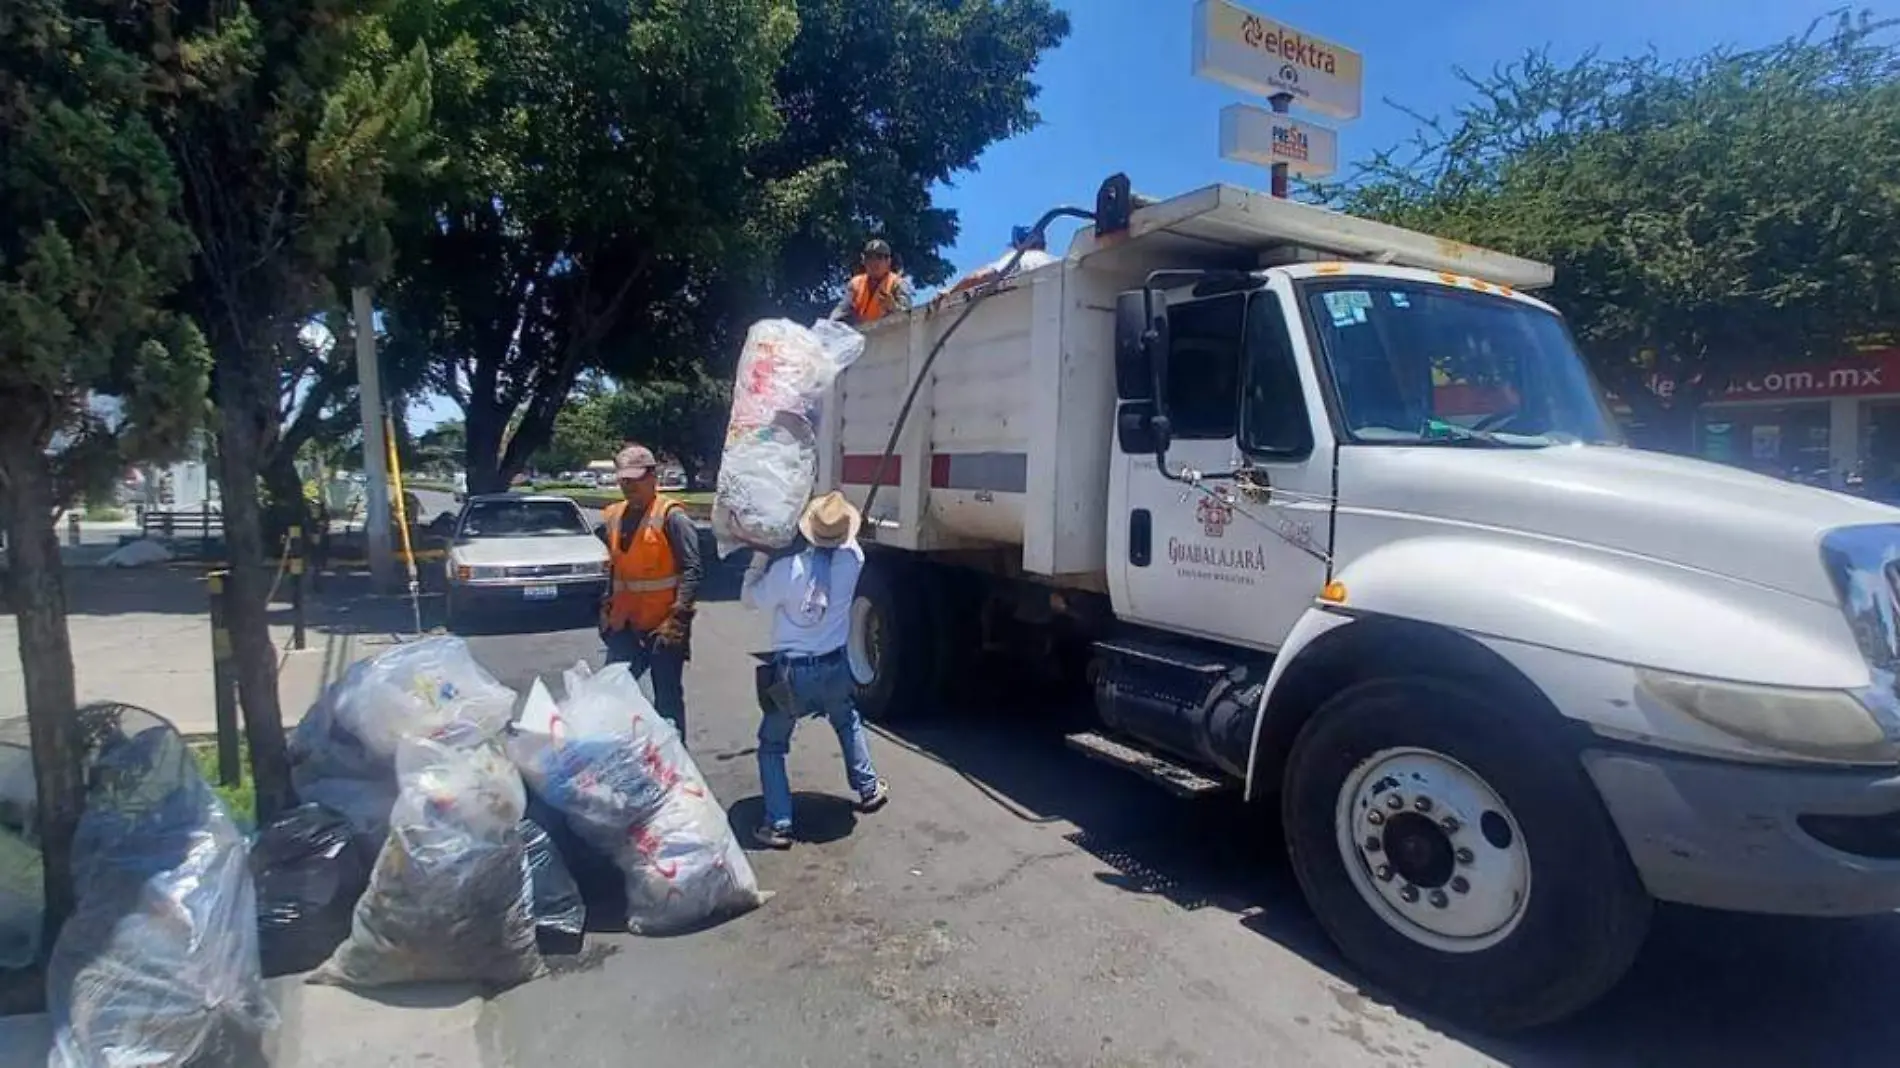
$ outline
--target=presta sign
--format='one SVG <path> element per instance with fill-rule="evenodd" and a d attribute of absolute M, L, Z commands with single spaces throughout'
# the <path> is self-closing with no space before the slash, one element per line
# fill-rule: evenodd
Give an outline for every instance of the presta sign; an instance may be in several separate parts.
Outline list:
<path fill-rule="evenodd" d="M 1221 158 L 1267 166 L 1286 164 L 1290 175 L 1305 178 L 1319 178 L 1333 173 L 1337 168 L 1337 134 L 1332 129 L 1304 122 L 1251 105 L 1235 104 L 1224 108 L 1221 114 Z"/>

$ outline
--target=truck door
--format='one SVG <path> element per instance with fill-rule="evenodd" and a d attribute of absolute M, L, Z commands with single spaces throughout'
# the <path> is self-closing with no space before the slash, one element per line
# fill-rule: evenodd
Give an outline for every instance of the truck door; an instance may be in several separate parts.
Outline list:
<path fill-rule="evenodd" d="M 1271 288 L 1169 304 L 1168 410 L 1173 432 L 1167 467 L 1232 475 L 1193 484 L 1162 476 L 1153 454 L 1130 454 L 1118 440 L 1111 489 L 1110 565 L 1117 612 L 1123 619 L 1255 648 L 1276 649 L 1328 579 L 1333 444 L 1316 380 L 1296 354 L 1304 349 L 1291 332 L 1290 299 Z"/>

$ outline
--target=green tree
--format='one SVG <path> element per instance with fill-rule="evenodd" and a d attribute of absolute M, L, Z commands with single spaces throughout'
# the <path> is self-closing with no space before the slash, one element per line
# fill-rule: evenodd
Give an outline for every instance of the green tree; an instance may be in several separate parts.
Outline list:
<path fill-rule="evenodd" d="M 677 375 L 630 384 L 604 398 L 605 422 L 611 427 L 615 444 L 624 439 L 637 440 L 657 453 L 679 463 L 690 484 L 698 484 L 708 468 L 718 462 L 731 403 L 731 382 L 713 377 L 698 367 L 690 367 Z"/>
<path fill-rule="evenodd" d="M 808 316 L 836 290 L 867 233 L 887 235 L 920 282 L 941 281 L 950 270 L 938 251 L 956 238 L 955 214 L 931 206 L 933 185 L 972 165 L 985 146 L 1034 125 L 1032 72 L 1040 54 L 1067 34 L 1068 20 L 1046 0 L 797 0 L 795 37 L 790 0 L 727 0 L 686 10 L 666 2 L 640 5 L 629 37 L 625 5 L 579 1 L 559 8 L 558 27 L 493 0 L 468 0 L 457 31 L 482 43 L 464 92 L 450 93 L 448 73 L 437 69 L 438 102 L 445 139 L 480 148 L 459 159 L 446 193 L 424 203 L 406 237 L 389 313 L 394 344 L 437 356 L 437 387 L 466 411 L 471 486 L 498 486 L 550 441 L 562 405 L 585 371 L 601 370 L 623 381 L 688 381 L 690 368 L 728 375 L 746 323 L 767 313 Z M 726 40 L 727 28 L 750 21 L 769 28 L 742 43 Z M 517 170 L 508 160 L 549 159 L 545 167 Z M 448 47 L 437 22 L 437 56 L 466 55 Z"/>
<path fill-rule="evenodd" d="M 175 219 L 179 186 L 161 142 L 143 117 L 148 69 L 142 56 L 114 47 L 98 21 L 125 13 L 126 4 L 12 0 L 0 15 L 0 412 L 0 514 L 6 525 L 10 604 L 16 616 L 35 766 L 47 893 L 49 937 L 70 909 L 70 841 L 83 801 L 74 713 L 75 683 L 54 517 L 81 492 L 121 474 L 131 462 L 161 459 L 181 446 L 204 415 L 208 355 L 192 324 L 165 314 L 162 305 L 187 268 L 191 236 Z"/>
<path fill-rule="evenodd" d="M 1390 152 L 1374 158 L 1350 190 L 1324 190 L 1350 211 L 1552 262 L 1557 282 L 1546 296 L 1564 311 L 1596 373 L 1645 426 L 1649 445 L 1686 448 L 1697 406 L 1739 379 L 1772 365 L 1847 354 L 1861 341 L 1893 332 L 1900 323 L 1900 272 L 1893 267 L 1900 242 L 1900 54 L 1892 23 L 1861 14 L 1760 50 L 1721 50 L 1676 63 L 1649 56 L 1558 64 L 1541 52 L 1482 77 L 1463 75 L 1478 98 L 1447 123 L 1428 122 L 1408 158 Z M 1666 397 L 1651 388 L 1658 381 L 1674 384 Z"/>
<path fill-rule="evenodd" d="M 391 184 L 423 169 L 431 66 L 421 45 L 397 51 L 382 20 L 381 0 L 181 0 L 108 23 L 108 31 L 129 51 L 154 58 L 148 113 L 180 178 L 182 214 L 194 238 L 193 270 L 180 302 L 206 330 L 214 360 L 225 534 L 232 564 L 229 610 L 234 656 L 256 784 L 259 816 L 267 819 L 291 799 L 273 648 L 266 624 L 266 551 L 259 488 L 261 469 L 279 439 L 283 354 L 315 313 L 335 302 L 340 276 L 372 276 L 386 262 L 387 238 L 380 224 L 390 209 Z"/>
<path fill-rule="evenodd" d="M 471 491 L 496 490 L 549 440 L 558 410 L 583 373 L 598 363 L 602 341 L 668 304 L 693 300 L 695 282 L 707 267 L 733 254 L 743 238 L 755 184 L 744 168 L 749 152 L 777 129 L 770 79 L 796 26 L 791 0 L 580 0 L 528 5 L 499 0 L 408 4 L 394 25 L 435 47 L 438 128 L 459 151 L 414 202 L 409 226 L 397 231 L 399 272 L 386 297 L 395 347 L 430 353 L 438 370 L 435 385 L 464 410 Z"/>

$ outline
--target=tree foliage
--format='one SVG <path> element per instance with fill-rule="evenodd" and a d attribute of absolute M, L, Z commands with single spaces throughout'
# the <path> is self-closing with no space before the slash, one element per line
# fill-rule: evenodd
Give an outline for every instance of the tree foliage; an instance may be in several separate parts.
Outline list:
<path fill-rule="evenodd" d="M 647 0 L 583 0 L 530 4 L 498 0 L 419 0 L 406 6 L 397 28 L 436 45 L 439 129 L 458 150 L 437 180 L 424 188 L 398 237 L 400 273 L 386 300 L 397 345 L 433 354 L 437 386 L 465 411 L 471 490 L 495 489 L 548 439 L 556 413 L 583 372 L 597 363 L 603 342 L 635 322 L 639 330 L 663 330 L 668 307 L 692 303 L 697 279 L 742 244 L 753 185 L 744 167 L 749 152 L 776 129 L 769 80 L 796 25 L 790 0 Z"/>
<path fill-rule="evenodd" d="M 731 382 L 715 378 L 698 368 L 688 368 L 683 374 L 614 387 L 583 389 L 558 414 L 549 446 L 535 457 L 544 470 L 579 470 L 592 461 L 611 458 L 624 441 L 631 440 L 647 446 L 660 457 L 678 462 L 690 481 L 696 481 L 718 459 L 731 399 Z"/>
<path fill-rule="evenodd" d="M 842 280 L 867 234 L 886 235 L 921 281 L 940 281 L 950 270 L 937 251 L 956 238 L 955 218 L 930 204 L 930 188 L 971 165 L 986 145 L 1033 125 L 1033 66 L 1067 31 L 1067 19 L 1045 0 L 730 0 L 696 4 L 576 0 L 526 9 L 505 0 L 416 0 L 404 31 L 434 44 L 439 122 L 445 141 L 465 147 L 399 233 L 399 271 L 388 300 L 393 345 L 433 356 L 437 386 L 466 412 L 471 488 L 497 487 L 549 443 L 562 405 L 584 373 L 598 369 L 625 381 L 690 382 L 697 367 L 726 373 L 747 320 L 772 312 L 811 313 Z"/>
<path fill-rule="evenodd" d="M 8 532 L 8 597 L 16 615 L 38 795 L 37 810 L 45 859 L 49 936 L 71 907 L 69 845 L 82 803 L 73 666 L 53 514 L 82 492 L 121 473 L 134 461 L 161 459 L 181 446 L 204 416 L 208 354 L 192 323 L 167 314 L 163 302 L 183 277 L 191 248 L 190 233 L 175 220 L 179 186 L 160 140 L 146 119 L 148 60 L 115 45 L 99 21 L 124 15 L 130 4 L 11 0 L 0 11 L 0 414 L 0 515 Z"/>
<path fill-rule="evenodd" d="M 1392 152 L 1374 158 L 1350 189 L 1326 191 L 1354 212 L 1552 262 L 1557 281 L 1547 296 L 1563 310 L 1598 375 L 1666 445 L 1682 445 L 1696 405 L 1768 365 L 1841 355 L 1900 323 L 1900 91 L 1900 51 L 1891 22 L 1847 16 L 1771 47 L 1744 51 L 1721 49 L 1679 63 L 1648 55 L 1612 61 L 1591 55 L 1566 66 L 1539 52 L 1481 77 L 1462 75 L 1478 98 L 1448 122 L 1426 122 L 1409 159 Z"/>
<path fill-rule="evenodd" d="M 180 211 L 194 242 L 190 275 L 177 304 L 203 326 L 213 355 L 225 537 L 231 560 L 228 613 L 246 728 L 256 778 L 259 816 L 268 819 L 290 795 L 276 682 L 276 656 L 265 622 L 268 576 L 258 568 L 266 554 L 258 475 L 279 442 L 282 356 L 314 313 L 333 302 L 339 275 L 376 270 L 389 245 L 381 226 L 395 184 L 426 167 L 430 65 L 421 45 L 397 49 L 382 19 L 380 0 L 178 0 L 161 6 L 124 5 L 123 16 L 106 21 L 107 32 L 128 52 L 152 57 L 146 113 L 180 181 Z"/>

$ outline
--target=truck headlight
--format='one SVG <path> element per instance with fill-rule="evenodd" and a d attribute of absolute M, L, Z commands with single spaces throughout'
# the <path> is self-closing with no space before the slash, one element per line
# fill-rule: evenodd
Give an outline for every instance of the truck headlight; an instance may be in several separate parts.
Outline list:
<path fill-rule="evenodd" d="M 1644 669 L 1637 671 L 1639 686 L 1657 700 L 1723 732 L 1758 745 L 1806 758 L 1851 763 L 1888 764 L 1900 762 L 1900 750 L 1873 711 L 1850 691 L 1772 687 L 1699 678 Z"/>

